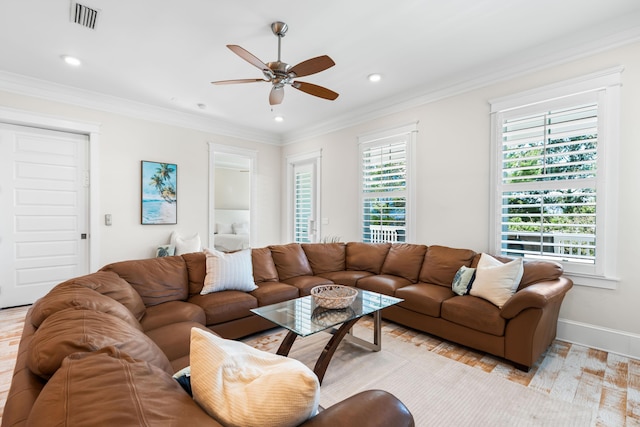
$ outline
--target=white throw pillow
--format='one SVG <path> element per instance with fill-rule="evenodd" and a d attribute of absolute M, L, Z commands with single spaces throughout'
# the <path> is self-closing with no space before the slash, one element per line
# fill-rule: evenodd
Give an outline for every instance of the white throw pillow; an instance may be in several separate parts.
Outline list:
<path fill-rule="evenodd" d="M 198 232 L 190 236 L 184 236 L 179 233 L 174 231 L 171 236 L 170 243 L 172 245 L 175 247 L 175 255 L 180 255 L 188 253 L 197 252 L 201 251 L 201 241 Z"/>
<path fill-rule="evenodd" d="M 204 252 L 206 256 L 206 274 L 201 295 L 226 290 L 236 290 L 248 292 L 257 289 L 254 279 L 251 253 L 250 249 L 240 251 L 231 253 L 226 253 L 211 249 L 205 248 Z"/>
<path fill-rule="evenodd" d="M 514 294 L 522 278 L 524 270 L 522 258 L 518 258 L 507 263 L 503 263 L 487 254 L 482 253 L 476 269 L 476 276 L 470 291 L 470 295 L 476 296 L 487 300 L 500 308 L 504 305 L 509 298 Z"/>
<path fill-rule="evenodd" d="M 233 229 L 231 224 L 223 223 L 216 223 L 216 227 L 218 235 L 219 234 L 233 234 Z"/>
<path fill-rule="evenodd" d="M 225 426 L 246 427 L 276 427 L 297 426 L 317 413 L 320 394 L 320 386 L 317 377 L 308 367 L 296 360 L 255 349 L 241 342 L 224 339 L 206 331 L 192 327 L 190 356 L 191 366 L 191 385 L 195 401 L 211 416 Z"/>
<path fill-rule="evenodd" d="M 232 224 L 232 227 L 234 234 L 248 234 L 249 232 L 249 225 L 246 223 L 236 223 Z"/>

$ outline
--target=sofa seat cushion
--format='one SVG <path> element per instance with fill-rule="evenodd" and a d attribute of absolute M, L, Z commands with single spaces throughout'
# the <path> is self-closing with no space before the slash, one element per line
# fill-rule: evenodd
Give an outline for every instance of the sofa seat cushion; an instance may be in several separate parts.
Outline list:
<path fill-rule="evenodd" d="M 47 318 L 35 332 L 28 348 L 28 366 L 33 373 L 46 379 L 53 375 L 60 366 L 65 357 L 76 352 L 91 352 L 99 350 L 105 347 L 113 346 L 139 360 L 144 360 L 171 374 L 173 370 L 167 358 L 160 348 L 148 337 L 144 333 L 118 318 L 98 311 L 74 308 L 69 308 L 53 314 Z"/>
<path fill-rule="evenodd" d="M 418 313 L 425 314 L 432 317 L 441 317 L 441 306 L 442 302 L 456 295 L 449 289 L 438 285 L 423 283 L 417 283 L 397 289 L 394 296 L 405 300 L 397 305 Z"/>
<path fill-rule="evenodd" d="M 298 288 L 299 292 L 299 296 L 305 296 L 310 295 L 311 289 L 316 286 L 330 284 L 334 283 L 330 280 L 320 276 L 300 276 L 281 281 Z"/>
<path fill-rule="evenodd" d="M 296 243 L 290 243 L 292 244 L 280 245 L 275 245 L 269 246 L 273 260 L 277 269 L 279 280 L 282 282 L 286 282 L 286 280 L 294 277 L 307 275 L 312 276 L 313 272 L 305 254 L 300 244 Z"/>
<path fill-rule="evenodd" d="M 142 327 L 131 311 L 117 301 L 107 296 L 101 294 L 89 288 L 76 284 L 70 283 L 63 286 L 53 288 L 49 293 L 34 303 L 31 313 L 31 319 L 32 323 L 36 328 L 40 326 L 43 321 L 52 314 L 65 309 L 73 307 L 78 307 L 102 312 L 119 318 L 136 328 L 142 331 Z"/>
<path fill-rule="evenodd" d="M 365 277 L 373 276 L 373 273 L 366 271 L 347 270 L 347 271 L 326 272 L 318 275 L 330 280 L 334 283 L 349 286 L 356 286 L 357 281 L 362 278 Z"/>
<path fill-rule="evenodd" d="M 71 279 L 56 286 L 58 288 L 69 286 L 73 287 L 77 285 L 89 288 L 101 294 L 109 297 L 119 302 L 129 309 L 138 321 L 142 318 L 146 311 L 144 303 L 140 295 L 130 284 L 115 273 L 110 271 L 99 271 L 94 273 Z"/>
<path fill-rule="evenodd" d="M 204 325 L 206 321 L 206 317 L 203 309 L 198 305 L 182 301 L 170 301 L 165 303 L 149 307 L 144 317 L 140 323 L 144 332 L 146 331 L 158 328 L 162 326 L 180 322 L 194 322 Z"/>
<path fill-rule="evenodd" d="M 476 254 L 474 251 L 467 249 L 459 249 L 436 245 L 433 245 L 428 247 L 419 276 L 419 281 L 427 283 L 431 283 L 443 286 L 450 287 L 457 272 L 463 265 L 469 267 L 473 261 Z"/>
<path fill-rule="evenodd" d="M 192 296 L 188 301 L 199 306 L 204 310 L 206 318 L 206 326 L 222 323 L 250 316 L 251 314 L 250 309 L 258 307 L 258 302 L 256 298 L 249 293 L 238 291 L 231 290 L 227 291 L 222 291 L 210 294 Z"/>
<path fill-rule="evenodd" d="M 249 427 L 292 427 L 297 426 L 317 413 L 320 394 L 320 385 L 317 377 L 309 368 L 299 361 L 259 350 L 240 342 L 224 339 L 193 328 L 191 342 L 191 384 L 194 400 L 212 416 L 226 426 Z"/>
<path fill-rule="evenodd" d="M 500 309 L 493 304 L 481 298 L 468 295 L 463 296 L 455 296 L 443 301 L 441 308 L 441 317 L 446 320 L 471 329 L 497 336 L 504 336 L 506 321 L 500 315 Z"/>
<path fill-rule="evenodd" d="M 113 271 L 129 283 L 141 296 L 146 307 L 170 301 L 187 299 L 189 283 L 186 265 L 181 255 L 148 259 L 124 261 L 110 264 L 100 270 L 105 271 Z"/>
<path fill-rule="evenodd" d="M 207 327 L 200 323 L 185 321 L 166 325 L 147 331 L 146 334 L 165 354 L 171 363 L 174 372 L 189 364 L 176 368 L 174 361 L 180 360 L 186 356 L 187 358 L 190 353 L 190 337 L 192 328 L 197 328 L 211 332 Z"/>
<path fill-rule="evenodd" d="M 341 271 L 345 270 L 346 243 L 303 243 L 302 248 L 306 255 L 314 275 L 320 275 L 329 272 Z"/>
<path fill-rule="evenodd" d="M 414 283 L 418 282 L 418 278 L 427 248 L 425 245 L 399 243 L 392 245 L 386 257 L 381 270 L 381 274 L 388 274 L 403 277 Z"/>
<path fill-rule="evenodd" d="M 141 426 L 167 425 L 184 426 L 188 425 L 207 426 L 220 426 L 217 422 L 209 417 L 180 386 L 177 381 L 157 367 L 142 360 L 137 360 L 111 346 L 94 353 L 77 353 L 66 358 L 57 373 L 49 380 L 36 401 L 29 415 L 27 424 L 34 426 Z"/>
<path fill-rule="evenodd" d="M 391 245 L 390 243 L 375 243 L 353 242 L 347 242 L 345 264 L 347 270 L 368 271 L 374 274 L 379 274 L 385 259 L 390 249 Z"/>
<path fill-rule="evenodd" d="M 381 275 L 377 275 L 361 278 L 356 285 L 358 288 L 383 294 L 387 295 L 394 296 L 396 291 L 401 288 L 413 284 L 407 279 L 401 277 L 383 274 Z"/>
<path fill-rule="evenodd" d="M 299 290 L 297 287 L 287 284 L 279 282 L 260 282 L 256 290 L 252 291 L 251 295 L 255 297 L 258 301 L 258 306 L 265 306 L 293 299 L 298 298 L 299 294 Z"/>

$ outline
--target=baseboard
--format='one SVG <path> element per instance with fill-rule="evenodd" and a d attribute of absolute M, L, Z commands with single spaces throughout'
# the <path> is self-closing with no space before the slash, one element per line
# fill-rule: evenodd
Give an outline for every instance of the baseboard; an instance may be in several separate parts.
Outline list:
<path fill-rule="evenodd" d="M 566 319 L 558 319 L 557 339 L 606 351 L 637 359 L 640 359 L 640 335 L 627 332 L 574 321 Z"/>

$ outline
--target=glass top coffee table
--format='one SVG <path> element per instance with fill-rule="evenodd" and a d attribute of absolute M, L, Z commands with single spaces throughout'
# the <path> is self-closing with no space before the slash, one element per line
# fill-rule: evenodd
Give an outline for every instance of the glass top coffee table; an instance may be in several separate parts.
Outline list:
<path fill-rule="evenodd" d="M 288 333 L 278 349 L 277 354 L 287 356 L 297 336 L 308 336 L 331 328 L 333 335 L 318 358 L 314 370 L 321 384 L 330 361 L 336 349 L 346 335 L 348 340 L 364 346 L 374 351 L 381 351 L 381 315 L 380 310 L 403 301 L 402 299 L 364 290 L 358 290 L 358 294 L 354 302 L 345 309 L 328 309 L 317 306 L 312 296 L 307 296 L 254 309 L 250 311 L 286 329 Z M 374 322 L 374 336 L 372 342 L 353 336 L 350 332 L 354 324 L 362 317 L 369 314 L 373 314 Z M 336 330 L 332 329 L 337 325 L 342 325 Z"/>

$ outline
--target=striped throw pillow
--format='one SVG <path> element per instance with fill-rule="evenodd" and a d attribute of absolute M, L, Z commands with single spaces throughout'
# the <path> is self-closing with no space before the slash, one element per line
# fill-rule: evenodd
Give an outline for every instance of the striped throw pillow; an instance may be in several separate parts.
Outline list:
<path fill-rule="evenodd" d="M 206 248 L 204 252 L 206 256 L 206 274 L 201 295 L 226 290 L 236 290 L 248 292 L 255 290 L 258 287 L 254 284 L 251 249 L 244 250 L 232 253 L 226 253 Z"/>

